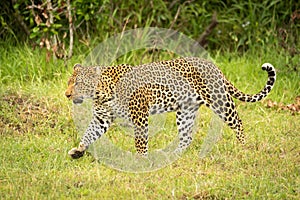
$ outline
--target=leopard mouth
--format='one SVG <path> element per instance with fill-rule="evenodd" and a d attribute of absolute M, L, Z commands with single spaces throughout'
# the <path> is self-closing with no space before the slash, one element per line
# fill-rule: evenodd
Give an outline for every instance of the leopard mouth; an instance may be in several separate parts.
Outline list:
<path fill-rule="evenodd" d="M 82 97 L 78 97 L 78 98 L 73 99 L 73 103 L 75 104 L 79 104 L 83 103 L 83 98 Z"/>

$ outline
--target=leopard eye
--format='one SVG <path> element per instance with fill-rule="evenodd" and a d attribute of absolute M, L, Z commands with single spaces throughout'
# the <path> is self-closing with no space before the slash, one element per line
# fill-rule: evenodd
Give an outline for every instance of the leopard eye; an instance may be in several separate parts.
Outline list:
<path fill-rule="evenodd" d="M 79 85 L 77 84 L 82 82 L 82 80 L 81 79 L 77 77 L 74 82 L 75 87 L 77 85 Z"/>
<path fill-rule="evenodd" d="M 75 86 L 79 84 L 77 83 L 81 83 L 79 82 L 81 81 L 76 79 L 74 83 Z"/>

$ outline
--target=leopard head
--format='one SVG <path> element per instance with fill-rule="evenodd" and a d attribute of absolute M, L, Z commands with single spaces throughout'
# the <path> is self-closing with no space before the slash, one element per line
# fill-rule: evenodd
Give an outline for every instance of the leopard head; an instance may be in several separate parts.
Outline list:
<path fill-rule="evenodd" d="M 84 98 L 93 98 L 96 86 L 98 81 L 97 81 L 99 76 L 97 67 L 84 67 L 79 64 L 75 64 L 73 68 L 73 73 L 69 79 L 68 82 L 68 86 L 65 92 L 65 96 L 70 100 L 72 100 L 74 104 L 80 104 L 82 103 Z"/>

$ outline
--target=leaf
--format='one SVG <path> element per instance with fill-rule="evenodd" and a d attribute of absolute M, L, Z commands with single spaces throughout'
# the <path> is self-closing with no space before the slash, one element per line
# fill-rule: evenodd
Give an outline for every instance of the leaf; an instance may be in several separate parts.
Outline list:
<path fill-rule="evenodd" d="M 90 18 L 88 14 L 87 13 L 84 17 L 86 21 L 89 21 Z"/>
<path fill-rule="evenodd" d="M 59 32 L 54 29 L 52 27 L 50 31 L 52 32 L 50 33 L 53 33 L 55 35 L 59 34 L 57 33 Z"/>
<path fill-rule="evenodd" d="M 21 4 L 15 3 L 13 7 L 15 10 L 19 10 L 18 9 L 20 5 Z"/>
<path fill-rule="evenodd" d="M 37 25 L 41 25 L 40 24 L 42 21 L 40 17 L 38 16 L 40 15 L 36 15 L 35 17 L 35 21 Z"/>
<path fill-rule="evenodd" d="M 52 24 L 53 28 L 58 28 L 62 27 L 62 24 L 53 24 L 53 26 Z"/>
<path fill-rule="evenodd" d="M 32 30 L 33 33 L 36 33 L 40 30 L 39 27 L 34 27 Z"/>
<path fill-rule="evenodd" d="M 300 113 L 300 96 L 297 96 L 295 99 L 295 103 L 287 104 L 289 105 L 284 105 L 282 102 L 278 103 L 273 101 L 269 99 L 268 99 L 266 104 L 267 108 L 275 108 L 279 110 L 284 110 L 293 112 L 291 113 L 293 114 Z"/>
<path fill-rule="evenodd" d="M 51 26 L 49 18 L 46 22 L 46 26 L 49 27 Z"/>
<path fill-rule="evenodd" d="M 35 37 L 39 34 L 32 32 L 29 37 L 30 37 L 30 39 L 36 38 Z"/>

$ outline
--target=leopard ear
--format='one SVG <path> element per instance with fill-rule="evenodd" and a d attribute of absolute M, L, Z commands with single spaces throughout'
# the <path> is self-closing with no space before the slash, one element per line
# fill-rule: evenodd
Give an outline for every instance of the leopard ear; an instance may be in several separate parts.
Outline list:
<path fill-rule="evenodd" d="M 78 70 L 82 69 L 82 65 L 77 63 L 77 64 L 74 65 L 73 70 L 76 71 L 80 71 Z"/>

